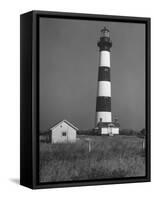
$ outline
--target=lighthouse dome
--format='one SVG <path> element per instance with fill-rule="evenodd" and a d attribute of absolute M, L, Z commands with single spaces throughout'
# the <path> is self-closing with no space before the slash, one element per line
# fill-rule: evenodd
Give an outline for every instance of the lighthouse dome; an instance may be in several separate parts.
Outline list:
<path fill-rule="evenodd" d="M 101 37 L 110 37 L 109 32 L 109 31 L 105 26 L 101 31 Z"/>

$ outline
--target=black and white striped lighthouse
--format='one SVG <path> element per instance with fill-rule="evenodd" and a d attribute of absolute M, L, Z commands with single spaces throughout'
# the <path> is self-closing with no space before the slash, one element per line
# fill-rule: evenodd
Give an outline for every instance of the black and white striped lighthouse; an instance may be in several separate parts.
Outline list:
<path fill-rule="evenodd" d="M 118 124 L 116 119 L 112 121 L 111 104 L 111 82 L 110 69 L 111 69 L 110 62 L 110 50 L 112 46 L 112 43 L 110 39 L 110 35 L 109 31 L 105 26 L 101 31 L 101 36 L 99 41 L 97 44 L 99 48 L 99 60 L 98 79 L 97 95 L 96 104 L 96 128 L 98 128 L 101 132 L 101 134 L 108 134 L 110 135 L 119 134 L 119 129 L 120 125 L 118 121 Z"/>
<path fill-rule="evenodd" d="M 105 26 L 101 31 L 101 36 L 99 41 L 97 44 L 99 48 L 99 61 L 98 80 L 97 94 L 96 107 L 96 127 L 98 123 L 101 122 L 107 126 L 108 126 L 108 124 L 112 122 L 111 103 L 111 88 L 110 69 L 110 50 L 112 46 L 112 43 L 110 39 L 109 31 Z"/>

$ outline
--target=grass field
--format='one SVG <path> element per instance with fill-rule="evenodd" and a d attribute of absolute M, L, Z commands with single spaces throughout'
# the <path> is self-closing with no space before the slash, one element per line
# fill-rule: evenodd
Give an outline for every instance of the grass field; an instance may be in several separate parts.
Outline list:
<path fill-rule="evenodd" d="M 126 177 L 145 176 L 145 154 L 142 148 L 142 141 L 144 140 L 135 136 L 115 136 L 111 137 L 107 136 L 91 136 L 92 142 L 92 150 L 89 154 L 88 149 L 88 142 L 86 141 L 84 136 L 80 136 L 77 142 L 73 144 L 52 144 L 40 143 L 40 182 L 50 182 L 63 181 L 95 179 L 112 178 Z"/>

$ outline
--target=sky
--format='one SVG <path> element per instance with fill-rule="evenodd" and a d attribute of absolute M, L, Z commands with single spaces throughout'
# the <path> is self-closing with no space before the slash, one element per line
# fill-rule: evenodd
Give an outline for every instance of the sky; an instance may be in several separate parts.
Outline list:
<path fill-rule="evenodd" d="M 130 129 L 139 130 L 145 127 L 145 25 L 133 23 L 111 22 L 63 19 L 44 18 L 40 18 L 40 132 L 49 129 L 54 124 L 64 119 L 66 119 L 72 123 L 80 129 L 89 129 L 94 128 L 95 124 L 97 85 L 97 81 L 99 62 L 99 48 L 97 47 L 97 43 L 100 37 L 100 31 L 105 25 L 110 31 L 110 35 L 113 45 L 111 49 L 111 79 L 112 113 L 113 120 L 115 115 L 118 117 L 121 129 Z"/>

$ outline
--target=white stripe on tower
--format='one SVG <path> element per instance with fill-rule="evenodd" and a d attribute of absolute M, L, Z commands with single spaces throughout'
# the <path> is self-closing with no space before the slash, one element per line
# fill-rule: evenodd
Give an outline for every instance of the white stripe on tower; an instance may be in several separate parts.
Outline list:
<path fill-rule="evenodd" d="M 111 97 L 111 82 L 109 81 L 98 81 L 98 91 L 97 96 L 100 96 Z"/>
<path fill-rule="evenodd" d="M 96 118 L 97 116 L 97 124 L 100 120 L 100 118 L 102 118 L 102 122 L 107 123 L 111 122 L 112 120 L 111 112 L 107 112 L 101 111 L 103 112 L 97 112 Z"/>
<path fill-rule="evenodd" d="M 103 66 L 110 67 L 110 52 L 108 51 L 102 50 L 104 51 L 100 51 L 100 64 L 99 62 L 100 65 L 98 66 Z"/>
<path fill-rule="evenodd" d="M 110 71 L 110 49 L 112 45 L 111 40 L 110 42 L 109 32 L 105 27 L 102 31 L 102 38 L 101 36 L 99 43 L 98 41 L 98 46 L 100 49 L 100 57 L 98 75 L 98 86 L 97 93 L 96 112 L 96 127 L 98 123 L 100 121 L 101 121 L 105 123 L 110 123 L 112 122 L 111 105 L 111 90 Z"/>

